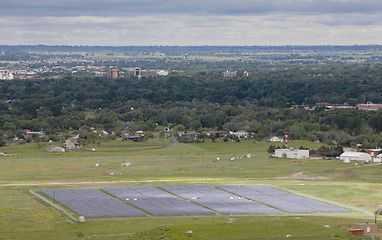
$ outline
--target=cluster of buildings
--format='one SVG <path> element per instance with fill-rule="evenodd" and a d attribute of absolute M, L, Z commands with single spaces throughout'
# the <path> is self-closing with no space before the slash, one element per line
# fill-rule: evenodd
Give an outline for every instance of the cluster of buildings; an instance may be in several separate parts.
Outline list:
<path fill-rule="evenodd" d="M 317 103 L 313 105 L 305 105 L 307 104 L 299 105 L 292 105 L 292 108 L 297 108 L 309 110 L 315 110 L 316 107 L 325 107 L 326 110 L 343 109 L 355 109 L 369 111 L 375 111 L 381 109 L 382 109 L 382 104 L 374 104 L 370 102 L 368 102 L 364 104 L 358 104 L 354 106 L 350 105 L 346 103 L 342 104 L 319 103 Z"/>
<path fill-rule="evenodd" d="M 231 136 L 235 136 L 239 139 L 247 139 L 251 137 L 251 135 L 249 132 L 242 130 L 240 131 L 235 132 L 231 131 L 206 131 L 201 133 L 193 131 L 180 131 L 178 132 L 178 136 L 185 138 L 183 139 L 191 140 L 195 140 L 201 138 L 203 135 L 207 137 L 223 138 Z"/>
<path fill-rule="evenodd" d="M 364 152 L 346 151 L 340 155 L 339 159 L 343 161 L 345 163 L 349 163 L 352 161 L 361 161 L 367 163 L 374 161 L 372 162 L 382 162 L 382 149 L 369 149 Z"/>
<path fill-rule="evenodd" d="M 233 71 L 225 70 L 227 71 L 223 71 L 222 74 L 223 77 L 236 77 L 237 75 L 237 71 Z M 244 77 L 247 77 L 251 74 L 247 71 L 244 71 L 243 74 Z"/>
<path fill-rule="evenodd" d="M 5 70 L 0 70 L 0 80 L 13 80 L 14 78 L 13 73 L 11 71 Z"/>
<path fill-rule="evenodd" d="M 63 152 L 81 150 L 82 148 L 82 147 L 78 141 L 79 136 L 75 136 L 77 137 L 72 137 L 67 139 L 63 145 L 64 146 L 60 147 L 55 145 L 48 146 L 46 149 L 46 151 L 52 153 Z"/>
<path fill-rule="evenodd" d="M 133 72 L 133 76 L 135 76 L 139 78 L 143 77 L 148 78 L 154 78 L 158 76 L 166 76 L 170 73 L 168 71 L 162 70 L 142 70 L 138 67 L 133 69 L 129 68 L 125 70 L 132 72 Z M 110 72 L 110 78 L 115 79 L 120 77 L 120 71 L 117 69 L 112 69 Z"/>

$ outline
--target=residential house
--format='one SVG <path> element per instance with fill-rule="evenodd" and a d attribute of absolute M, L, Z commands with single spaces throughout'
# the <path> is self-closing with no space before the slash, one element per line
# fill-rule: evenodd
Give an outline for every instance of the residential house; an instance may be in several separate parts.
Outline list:
<path fill-rule="evenodd" d="M 250 135 L 249 132 L 242 130 L 241 131 L 235 132 L 232 134 L 238 137 L 240 139 L 245 139 L 249 138 Z"/>
<path fill-rule="evenodd" d="M 184 137 L 184 139 L 188 139 L 189 140 L 194 139 L 198 139 L 200 137 L 200 133 L 193 131 L 179 131 L 178 134 L 180 137 Z"/>
<path fill-rule="evenodd" d="M 228 136 L 229 134 L 229 132 L 223 131 L 207 131 L 209 132 L 205 132 L 203 133 L 207 136 L 215 135 L 217 139 L 218 138 L 223 138 Z"/>
<path fill-rule="evenodd" d="M 141 136 L 130 136 L 126 135 L 124 136 L 123 137 L 123 141 L 130 140 L 131 141 L 138 142 L 140 140 Z"/>

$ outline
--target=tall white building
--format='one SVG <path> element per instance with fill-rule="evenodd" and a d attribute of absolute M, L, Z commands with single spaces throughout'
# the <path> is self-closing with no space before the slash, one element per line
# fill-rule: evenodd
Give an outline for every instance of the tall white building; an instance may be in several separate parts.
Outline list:
<path fill-rule="evenodd" d="M 0 80 L 13 80 L 14 78 L 14 77 L 11 71 L 5 70 L 0 70 Z"/>

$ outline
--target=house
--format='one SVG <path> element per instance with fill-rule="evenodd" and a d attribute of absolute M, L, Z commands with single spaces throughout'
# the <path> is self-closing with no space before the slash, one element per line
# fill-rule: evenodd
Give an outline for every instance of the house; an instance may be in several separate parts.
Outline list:
<path fill-rule="evenodd" d="M 180 136 L 185 138 L 183 139 L 187 139 L 189 140 L 194 139 L 198 139 L 200 137 L 200 133 L 193 131 L 179 131 L 178 134 Z"/>
<path fill-rule="evenodd" d="M 268 142 L 283 142 L 284 140 L 284 136 L 275 136 L 268 138 Z"/>
<path fill-rule="evenodd" d="M 26 137 L 29 136 L 31 137 L 36 136 L 36 135 L 42 137 L 40 136 L 44 136 L 44 132 L 40 131 L 36 132 L 32 132 L 32 131 L 28 129 L 24 129 L 23 132 L 24 130 L 24 134 Z"/>
<path fill-rule="evenodd" d="M 81 147 L 79 142 L 78 141 L 78 137 L 70 137 L 72 138 L 68 138 L 65 142 L 63 146 L 63 148 L 66 150 L 70 150 L 68 151 L 72 150 L 79 149 L 83 148 Z"/>
<path fill-rule="evenodd" d="M 217 139 L 218 138 L 223 138 L 228 136 L 229 134 L 229 132 L 223 131 L 207 131 L 209 132 L 205 132 L 203 133 L 207 136 L 215 135 Z"/>
<path fill-rule="evenodd" d="M 65 152 L 65 149 L 61 147 L 53 145 L 49 146 L 46 148 L 47 153 L 48 152 L 53 153 L 61 152 Z"/>
<path fill-rule="evenodd" d="M 142 130 L 137 130 L 136 133 L 136 135 L 143 137 L 145 132 Z"/>
<path fill-rule="evenodd" d="M 242 130 L 241 131 L 235 132 L 232 134 L 238 137 L 240 139 L 245 139 L 249 138 L 250 134 L 246 131 Z"/>
<path fill-rule="evenodd" d="M 123 141 L 130 140 L 131 141 L 138 142 L 140 140 L 141 136 L 128 136 L 126 134 L 123 138 Z"/>
<path fill-rule="evenodd" d="M 309 157 L 309 150 L 303 150 L 291 148 L 288 149 L 277 149 L 276 148 L 274 157 L 281 158 L 285 158 L 302 159 L 308 159 Z"/>
<path fill-rule="evenodd" d="M 371 161 L 371 156 L 369 154 L 362 152 L 345 152 L 340 155 L 340 160 L 343 160 L 345 162 L 349 162 L 354 160 L 359 161 Z"/>

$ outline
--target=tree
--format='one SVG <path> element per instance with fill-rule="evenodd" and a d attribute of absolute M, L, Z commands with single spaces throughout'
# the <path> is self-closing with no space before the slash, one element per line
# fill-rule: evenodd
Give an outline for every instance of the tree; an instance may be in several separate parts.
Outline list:
<path fill-rule="evenodd" d="M 0 147 L 2 147 L 6 145 L 6 142 L 4 138 L 0 137 Z"/>
<path fill-rule="evenodd" d="M 374 214 L 375 218 L 375 223 L 377 223 L 377 217 L 378 215 L 382 215 L 382 206 L 379 206 L 375 212 L 375 216 Z"/>

